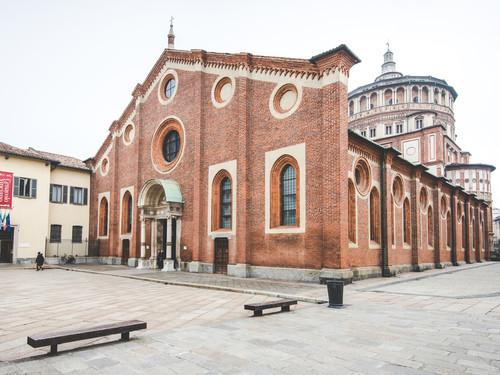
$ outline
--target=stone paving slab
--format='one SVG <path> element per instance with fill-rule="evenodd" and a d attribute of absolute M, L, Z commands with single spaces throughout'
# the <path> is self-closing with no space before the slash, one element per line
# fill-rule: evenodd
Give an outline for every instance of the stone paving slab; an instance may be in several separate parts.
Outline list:
<path fill-rule="evenodd" d="M 500 372 L 500 317 L 500 302 L 497 294 L 500 283 L 500 263 L 485 263 L 447 270 L 405 275 L 399 278 L 368 280 L 345 286 L 344 309 L 331 309 L 324 304 L 300 303 L 287 313 L 273 313 L 255 318 L 243 308 L 243 304 L 275 299 L 272 295 L 234 292 L 170 285 L 127 277 L 137 275 L 136 271 L 125 268 L 106 268 L 99 271 L 107 274 L 71 272 L 53 268 L 41 272 L 15 267 L 0 269 L 0 374 L 292 374 L 491 374 Z M 130 342 L 117 341 L 120 335 L 60 345 L 61 354 L 54 356 L 47 355 L 49 348 L 34 349 L 26 345 L 26 335 L 112 322 L 126 319 L 141 319 L 148 322 L 148 330 L 132 333 Z M 279 282 L 279 293 L 325 293 L 325 285 Z M 274 281 L 247 279 L 247 287 L 253 287 L 255 280 L 261 288 L 276 292 Z M 457 289 L 462 277 L 468 278 L 468 284 Z M 218 277 L 221 285 L 228 284 L 223 277 Z M 434 290 L 427 284 L 433 278 Z"/>

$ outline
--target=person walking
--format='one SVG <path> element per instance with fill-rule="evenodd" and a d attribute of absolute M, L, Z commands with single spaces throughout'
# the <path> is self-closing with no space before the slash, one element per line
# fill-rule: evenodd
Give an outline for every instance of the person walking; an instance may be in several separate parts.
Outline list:
<path fill-rule="evenodd" d="M 38 254 L 36 258 L 37 270 L 37 271 L 42 270 L 43 270 L 44 258 L 40 251 Z"/>

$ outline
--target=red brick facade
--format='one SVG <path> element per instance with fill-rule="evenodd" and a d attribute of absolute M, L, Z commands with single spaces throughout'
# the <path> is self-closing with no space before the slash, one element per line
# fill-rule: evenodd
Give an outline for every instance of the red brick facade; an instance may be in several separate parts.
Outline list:
<path fill-rule="evenodd" d="M 99 239 L 101 257 L 118 261 L 128 257 L 129 264 L 155 267 L 158 251 L 165 251 L 175 268 L 198 272 L 213 272 L 220 269 L 237 276 L 262 276 L 291 279 L 316 280 L 333 277 L 349 279 L 421 269 L 484 259 L 486 238 L 479 231 L 486 227 L 486 204 L 472 196 L 399 157 L 396 150 L 383 148 L 348 130 L 347 80 L 350 68 L 359 60 L 344 45 L 307 60 L 191 51 L 165 50 L 143 83 L 134 90 L 132 100 L 119 120 L 112 124 L 109 135 L 94 158 L 88 162 L 93 168 L 90 205 L 91 239 Z M 221 182 L 225 176 L 231 181 L 230 192 L 224 197 L 230 203 L 225 212 L 231 212 L 229 227 L 221 228 Z M 361 157 L 368 168 L 366 192 L 356 186 L 355 168 Z M 171 162 L 166 155 L 166 138 L 174 131 L 178 133 L 177 152 Z M 396 175 L 403 181 L 402 202 L 393 202 L 393 180 Z M 282 170 L 288 165 L 292 165 L 295 179 L 290 185 L 280 185 Z M 130 194 L 133 200 L 131 232 L 124 228 L 130 210 L 125 205 Z M 453 223 L 451 247 L 447 245 L 446 215 L 449 211 Z M 433 216 L 433 247 L 427 237 L 429 205 Z M 404 243 L 404 201 L 408 204 L 407 222 L 409 239 Z M 442 195 L 449 201 L 444 217 L 439 205 Z M 165 86 L 170 79 L 175 80 L 175 90 L 166 94 Z M 467 227 L 465 247 L 460 246 L 464 219 Z M 420 205 L 421 187 L 426 189 L 428 203 Z M 461 202 L 463 219 L 456 219 L 457 202 Z M 107 201 L 107 234 L 102 229 Z M 283 224 L 283 215 L 295 216 L 289 224 Z M 228 267 L 217 268 L 221 261 Z"/>

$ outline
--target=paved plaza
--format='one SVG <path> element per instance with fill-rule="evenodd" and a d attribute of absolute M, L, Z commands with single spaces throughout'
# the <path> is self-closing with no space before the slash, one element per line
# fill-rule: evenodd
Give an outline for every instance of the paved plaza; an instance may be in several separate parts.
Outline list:
<path fill-rule="evenodd" d="M 256 279 L 243 279 L 224 276 L 141 270 L 122 266 L 76 265 L 69 269 L 54 267 L 36 273 L 33 267 L 0 265 L 0 374 L 346 374 L 496 374 L 500 372 L 500 263 L 487 262 L 418 273 L 410 273 L 391 278 L 363 280 L 344 287 L 344 309 L 327 308 L 327 290 L 325 285 Z M 119 335 L 59 345 L 59 355 L 48 356 L 49 347 L 36 349 L 25 344 L 28 335 L 116 322 L 137 318 L 148 323 L 147 330 L 132 332 L 130 342 L 119 341 Z M 293 296 L 300 301 L 290 312 L 265 314 L 261 317 L 252 317 L 252 313 L 243 309 L 243 304 Z"/>

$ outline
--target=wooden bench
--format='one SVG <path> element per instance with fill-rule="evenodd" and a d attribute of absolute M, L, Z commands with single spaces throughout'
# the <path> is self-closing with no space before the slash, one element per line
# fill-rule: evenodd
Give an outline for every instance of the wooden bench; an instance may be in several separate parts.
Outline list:
<path fill-rule="evenodd" d="M 284 300 L 278 300 L 260 303 L 248 304 L 244 305 L 244 309 L 254 311 L 254 316 L 262 316 L 262 311 L 266 309 L 281 307 L 281 311 L 290 311 L 290 305 L 294 305 L 297 304 L 297 300 L 282 299 Z"/>
<path fill-rule="evenodd" d="M 31 346 L 36 348 L 50 345 L 51 347 L 50 354 L 57 354 L 57 345 L 64 343 L 88 339 L 115 334 L 121 334 L 121 340 L 125 341 L 129 341 L 129 332 L 147 328 L 146 322 L 135 320 L 131 320 L 122 322 L 65 331 L 28 336 L 27 343 Z"/>

